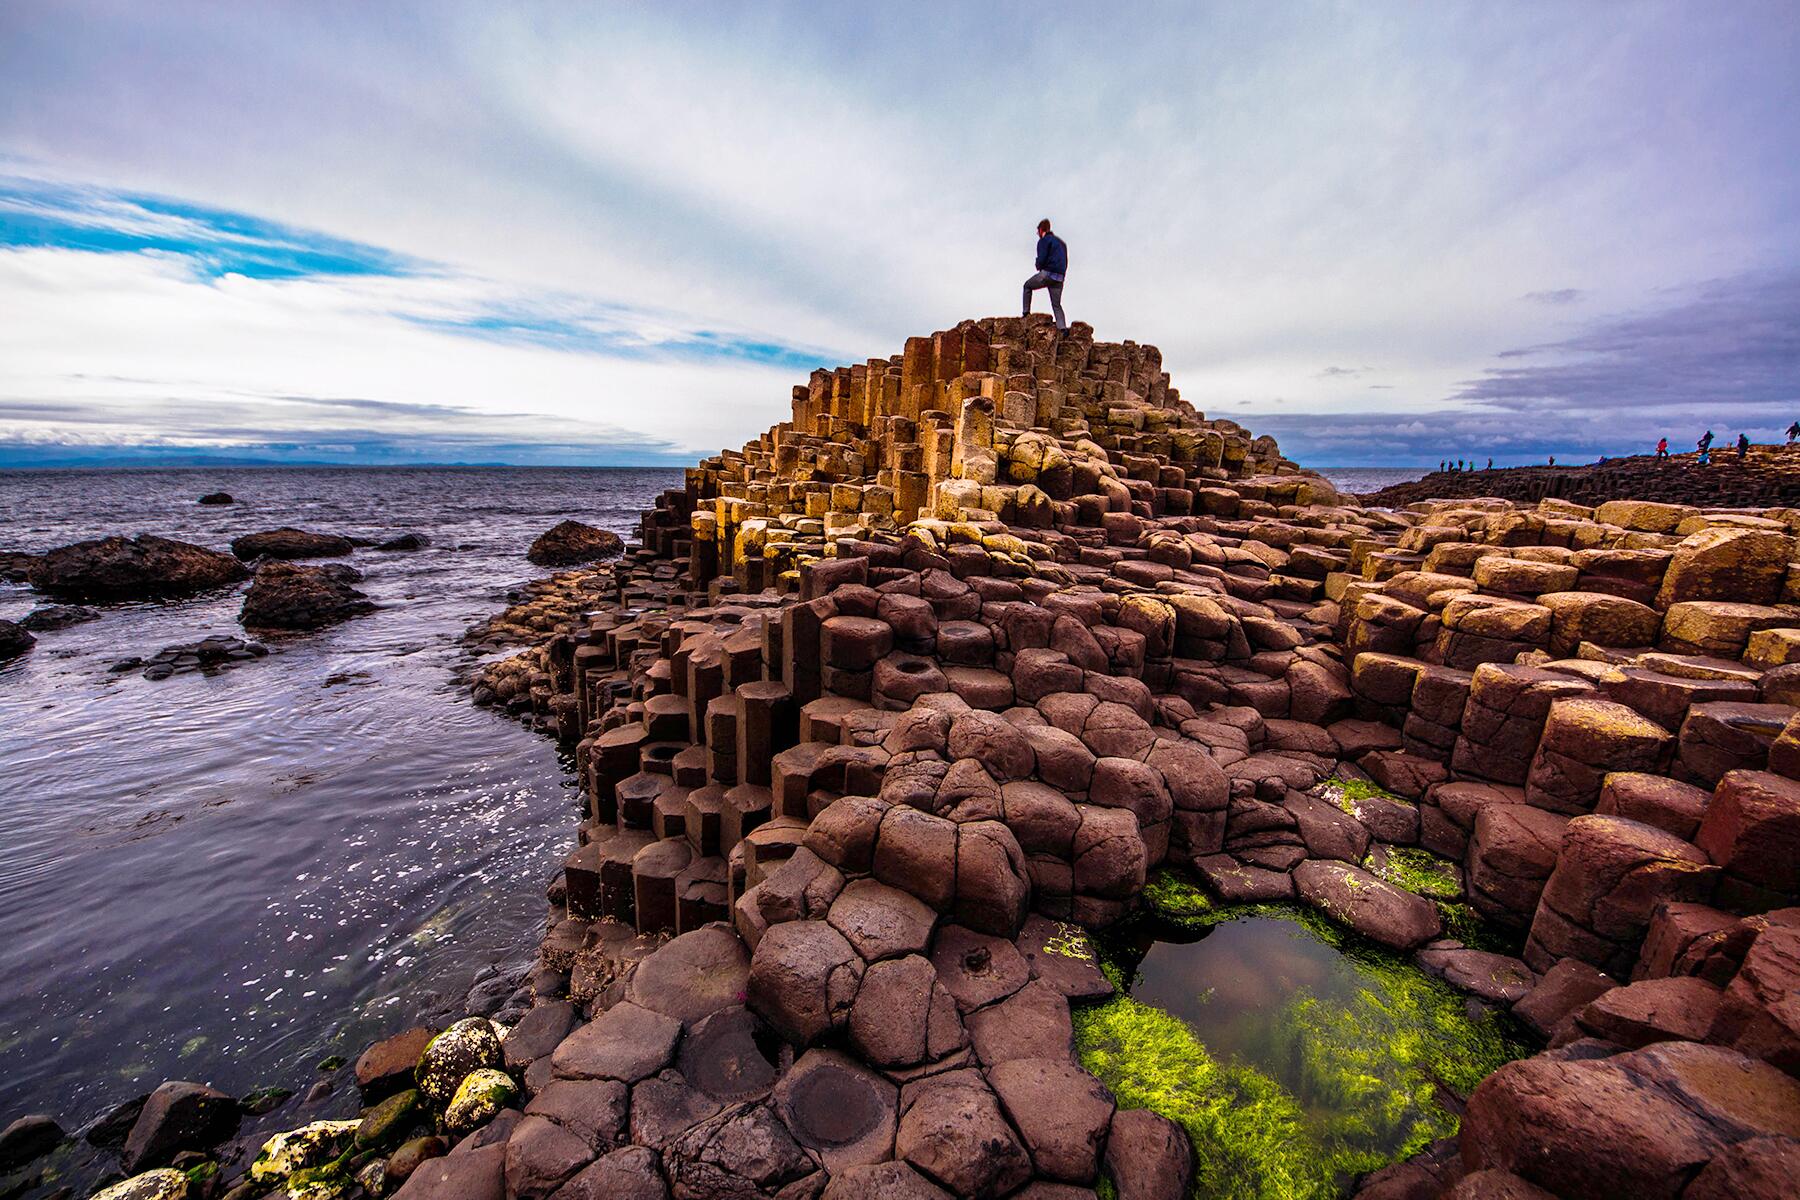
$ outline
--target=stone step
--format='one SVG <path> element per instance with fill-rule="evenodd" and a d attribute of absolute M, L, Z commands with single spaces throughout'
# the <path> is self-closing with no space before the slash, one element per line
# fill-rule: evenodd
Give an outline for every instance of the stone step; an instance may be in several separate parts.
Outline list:
<path fill-rule="evenodd" d="M 654 841 L 636 851 L 631 861 L 631 871 L 634 905 L 632 915 L 635 926 L 641 935 L 676 931 L 678 900 L 677 878 L 690 866 L 696 856 L 691 846 L 684 837 L 675 836 Z"/>
<path fill-rule="evenodd" d="M 728 852 L 740 844 L 742 840 L 774 816 L 774 799 L 770 789 L 750 784 L 743 784 L 726 790 L 720 816 L 719 844 L 721 852 Z"/>
<path fill-rule="evenodd" d="M 658 840 L 647 830 L 626 829 L 613 831 L 610 835 L 595 840 L 592 844 L 596 848 L 598 867 L 597 917 L 609 917 L 629 923 L 633 920 L 635 904 L 635 885 L 633 875 L 633 860 L 637 852 Z"/>
<path fill-rule="evenodd" d="M 684 809 L 681 830 L 698 854 L 714 856 L 720 854 L 721 818 L 725 805 L 726 790 L 715 785 L 688 790 L 682 799 Z"/>
<path fill-rule="evenodd" d="M 695 857 L 676 880 L 677 898 L 677 933 L 685 933 L 710 923 L 729 919 L 728 864 L 724 858 L 716 855 Z"/>

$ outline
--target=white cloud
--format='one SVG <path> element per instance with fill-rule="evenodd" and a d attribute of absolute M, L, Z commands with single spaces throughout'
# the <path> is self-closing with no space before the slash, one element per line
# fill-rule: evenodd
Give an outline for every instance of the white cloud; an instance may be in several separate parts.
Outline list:
<path fill-rule="evenodd" d="M 355 420 L 385 435 L 482 434 L 492 441 L 620 441 L 698 451 L 741 442 L 773 423 L 771 402 L 785 397 L 789 372 L 739 363 L 711 365 L 604 356 L 482 340 L 419 325 L 407 316 L 459 319 L 508 297 L 502 290 L 464 278 L 344 276 L 270 280 L 228 275 L 215 280 L 198 279 L 181 257 L 158 253 L 122 254 L 43 248 L 0 252 L 0 294 L 13 318 L 0 325 L 0 440 L 137 443 L 146 437 L 208 443 L 305 432 L 319 420 Z M 360 407 L 332 411 L 314 402 L 356 400 Z"/>
<path fill-rule="evenodd" d="M 548 292 L 677 314 L 671 325 L 749 331 L 856 359 L 898 351 L 902 338 L 972 315 L 1012 311 L 1037 216 L 1051 214 L 1073 247 L 1068 309 L 1107 336 L 1158 343 L 1183 392 L 1200 407 L 1247 417 L 1276 402 L 1325 413 L 1366 408 L 1370 380 L 1320 376 L 1320 363 L 1377 364 L 1384 411 L 1440 410 L 1502 350 L 1569 337 L 1577 319 L 1636 309 L 1653 291 L 1795 258 L 1800 232 L 1800 135 L 1787 115 L 1800 105 L 1800 21 L 1790 6 L 1439 6 L 969 7 L 326 5 L 14 5 L 0 27 L 0 146 L 81 178 L 184 196 L 413 255 L 536 297 Z M 785 387 L 713 402 L 713 428 L 776 420 Z M 1581 304 L 1522 303 L 1520 297 L 1580 292 Z"/>

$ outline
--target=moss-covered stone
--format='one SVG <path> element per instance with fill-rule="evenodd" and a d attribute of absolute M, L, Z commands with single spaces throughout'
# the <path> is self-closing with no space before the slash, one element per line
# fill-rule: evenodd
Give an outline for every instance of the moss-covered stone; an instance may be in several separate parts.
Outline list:
<path fill-rule="evenodd" d="M 416 1089 L 408 1089 L 388 1098 L 365 1113 L 355 1133 L 355 1145 L 360 1149 L 397 1144 L 407 1131 L 422 1107 L 420 1095 Z"/>
<path fill-rule="evenodd" d="M 186 1200 L 189 1184 L 187 1173 L 171 1168 L 162 1168 L 138 1175 L 106 1188 L 94 1194 L 91 1200 Z"/>
<path fill-rule="evenodd" d="M 239 1099 L 240 1106 L 248 1113 L 255 1115 L 265 1114 L 280 1106 L 294 1093 L 289 1089 L 277 1086 L 265 1086 L 254 1089 Z"/>
<path fill-rule="evenodd" d="M 356 1181 L 370 1197 L 382 1197 L 386 1191 L 386 1165 L 383 1160 L 377 1159 L 363 1165 L 355 1174 Z"/>
<path fill-rule="evenodd" d="M 1332 778 L 1324 781 L 1315 788 L 1313 794 L 1334 804 L 1353 817 L 1359 816 L 1358 805 L 1367 802 L 1382 802 L 1411 807 L 1410 802 L 1369 780 Z"/>
<path fill-rule="evenodd" d="M 1423 849 L 1408 847 L 1382 847 L 1379 852 L 1372 852 L 1364 862 L 1364 868 L 1381 879 L 1414 894 L 1433 900 L 1452 900 L 1462 895 L 1461 882 L 1456 865 Z"/>
<path fill-rule="evenodd" d="M 265 1142 L 250 1169 L 251 1179 L 258 1184 L 273 1185 L 288 1179 L 303 1170 L 327 1163 L 341 1154 L 351 1142 L 360 1123 L 356 1120 L 315 1122 L 296 1129 L 276 1134 Z"/>
<path fill-rule="evenodd" d="M 327 1163 L 297 1171 L 287 1181 L 284 1194 L 288 1200 L 334 1200 L 348 1194 L 355 1185 L 355 1180 L 348 1168 L 346 1158 L 339 1158 Z"/>
<path fill-rule="evenodd" d="M 458 1087 L 471 1072 L 498 1066 L 502 1060 L 501 1041 L 492 1023 L 483 1018 L 467 1018 L 451 1025 L 433 1038 L 421 1055 L 416 1074 L 419 1090 L 433 1104 L 441 1106 L 449 1104 Z"/>
<path fill-rule="evenodd" d="M 518 1088 L 510 1076 L 496 1069 L 484 1068 L 472 1072 L 461 1081 L 445 1111 L 443 1121 L 447 1131 L 456 1135 L 466 1134 L 489 1121 L 511 1102 L 518 1093 Z"/>

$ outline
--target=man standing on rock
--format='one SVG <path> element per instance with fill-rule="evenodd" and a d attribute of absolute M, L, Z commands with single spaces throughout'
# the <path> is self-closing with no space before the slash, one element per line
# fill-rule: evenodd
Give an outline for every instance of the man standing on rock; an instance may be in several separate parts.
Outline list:
<path fill-rule="evenodd" d="M 1047 218 L 1039 222 L 1037 228 L 1039 235 L 1036 252 L 1036 273 L 1024 282 L 1022 316 L 1030 317 L 1033 291 L 1039 288 L 1047 289 L 1058 331 L 1066 333 L 1068 326 L 1061 304 L 1061 296 L 1068 263 L 1066 243 L 1051 231 L 1051 223 Z"/>

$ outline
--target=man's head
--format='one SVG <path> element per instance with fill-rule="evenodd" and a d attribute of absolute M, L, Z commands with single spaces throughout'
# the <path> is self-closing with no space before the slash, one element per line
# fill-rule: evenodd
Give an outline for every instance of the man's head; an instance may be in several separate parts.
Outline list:
<path fill-rule="evenodd" d="M 1047 218 L 1040 221 L 1037 226 L 1037 231 L 1041 237 L 1051 231 L 1051 222 Z"/>

